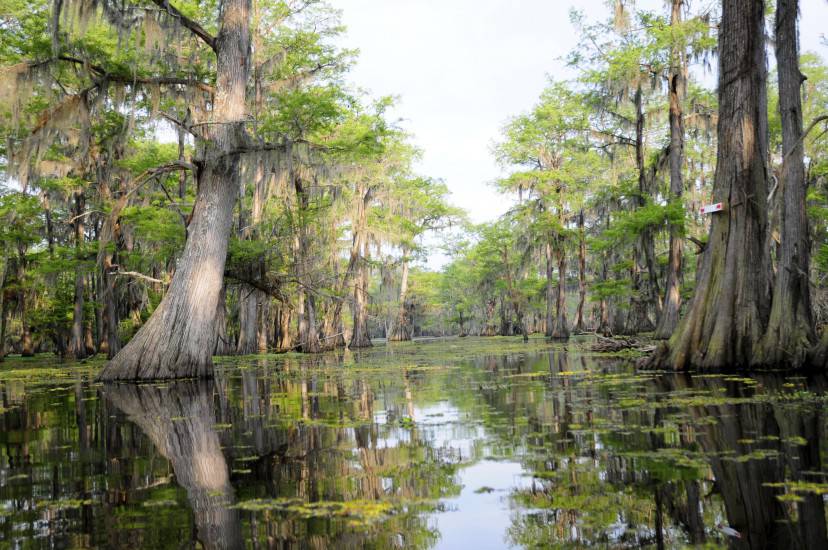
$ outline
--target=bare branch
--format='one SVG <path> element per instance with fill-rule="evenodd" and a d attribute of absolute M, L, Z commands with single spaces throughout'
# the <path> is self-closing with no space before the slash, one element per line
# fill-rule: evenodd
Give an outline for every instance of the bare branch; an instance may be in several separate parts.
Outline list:
<path fill-rule="evenodd" d="M 815 127 L 822 122 L 828 122 L 828 115 L 822 115 L 815 118 L 808 127 L 802 134 L 794 145 L 784 156 L 782 164 L 780 168 L 780 173 L 784 174 L 786 166 L 791 157 L 794 153 L 803 143 L 806 138 Z M 784 186 L 784 182 L 782 182 L 782 186 Z"/>
<path fill-rule="evenodd" d="M 159 182 L 159 185 L 163 191 L 165 195 L 169 201 L 171 206 L 175 208 L 181 219 L 183 225 L 186 233 L 188 226 L 189 222 L 188 218 L 179 207 L 178 203 L 173 199 L 166 187 L 163 183 Z"/>
<path fill-rule="evenodd" d="M 192 20 L 185 16 L 167 0 L 152 0 L 152 2 L 158 6 L 164 11 L 179 21 L 182 26 L 189 30 L 208 45 L 212 50 L 217 51 L 216 39 L 210 34 L 197 22 Z"/>
<path fill-rule="evenodd" d="M 85 212 L 84 212 L 73 217 L 69 219 L 67 223 L 71 224 L 75 222 L 77 220 L 91 215 L 95 213 L 102 213 L 102 211 L 98 210 L 90 210 Z"/>
<path fill-rule="evenodd" d="M 167 285 L 170 284 L 166 281 L 154 278 L 143 274 L 139 272 L 129 271 L 124 271 L 116 270 L 109 273 L 110 276 L 123 276 L 135 278 L 157 284 Z"/>
<path fill-rule="evenodd" d="M 793 148 L 794 149 L 799 146 L 800 142 L 804 141 L 810 133 L 819 123 L 824 122 L 828 122 L 828 115 L 822 115 L 815 118 L 808 127 L 803 133 L 798 142 Z M 786 158 L 792 153 L 790 152 L 787 153 Z"/>
<path fill-rule="evenodd" d="M 127 197 L 134 193 L 142 185 L 148 181 L 161 175 L 172 172 L 183 170 L 195 171 L 193 165 L 180 160 L 152 168 L 145 171 L 135 178 L 132 182 L 132 188 L 125 193 L 124 197 Z"/>
<path fill-rule="evenodd" d="M 611 138 L 615 140 L 614 144 L 619 144 L 629 146 L 635 146 L 635 141 L 625 136 L 614 134 L 608 131 L 600 130 L 593 130 L 592 135 L 597 138 L 602 139 Z"/>
<path fill-rule="evenodd" d="M 334 61 L 329 63 L 320 63 L 310 69 L 297 73 L 297 74 L 285 79 L 279 80 L 268 85 L 268 90 L 272 92 L 276 92 L 285 88 L 293 88 L 307 81 L 323 70 L 329 68 L 333 68 L 337 65 Z"/>
<path fill-rule="evenodd" d="M 193 129 L 193 125 L 185 122 L 174 117 L 168 113 L 163 112 L 159 112 L 159 115 L 164 118 L 176 126 L 181 128 L 196 137 L 201 137 Z"/>
<path fill-rule="evenodd" d="M 707 243 L 696 238 L 688 235 L 688 239 L 697 247 L 696 255 L 700 255 L 705 251 L 707 247 Z"/>
<path fill-rule="evenodd" d="M 145 171 L 125 184 L 125 187 L 130 186 L 125 192 L 114 201 L 110 210 L 109 214 L 103 221 L 101 229 L 101 237 L 99 240 L 98 265 L 103 266 L 104 257 L 107 244 L 112 238 L 116 231 L 116 227 L 121 213 L 127 205 L 130 196 L 145 183 L 155 177 L 178 170 L 189 170 L 194 171 L 194 167 L 190 164 L 180 160 L 169 164 L 160 166 Z M 134 276 L 138 276 L 129 272 L 113 273 Z M 145 276 L 139 278 L 148 278 Z"/>

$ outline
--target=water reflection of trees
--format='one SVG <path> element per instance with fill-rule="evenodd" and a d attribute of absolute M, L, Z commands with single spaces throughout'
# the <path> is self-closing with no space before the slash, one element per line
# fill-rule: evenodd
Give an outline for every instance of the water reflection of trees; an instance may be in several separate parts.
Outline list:
<path fill-rule="evenodd" d="M 423 548 L 432 545 L 438 535 L 418 512 L 420 503 L 456 490 L 455 468 L 409 429 L 391 427 L 393 438 L 389 438 L 389 428 L 375 423 L 373 387 L 363 379 L 339 376 L 287 362 L 287 370 L 274 371 L 265 365 L 242 370 L 239 376 L 217 379 L 215 391 L 201 394 L 189 410 L 157 410 L 160 403 L 182 404 L 194 399 L 173 386 L 153 390 L 167 396 L 113 399 L 171 461 L 179 483 L 186 488 L 198 521 L 199 509 L 212 503 L 227 502 L 233 494 L 228 478 L 227 492 L 213 488 L 211 501 L 192 484 L 198 472 L 187 473 L 195 461 L 182 459 L 177 449 L 167 450 L 170 442 L 179 442 L 178 429 L 186 427 L 195 442 L 209 446 L 211 454 L 231 477 L 236 490 L 235 502 L 243 506 L 247 502 L 335 502 L 388 501 L 399 507 L 395 514 L 375 523 L 358 523 L 359 517 L 344 518 L 284 513 L 277 508 L 251 511 L 220 507 L 230 518 L 241 516 L 245 537 L 282 548 L 377 547 L 398 547 Z M 208 518 L 204 528 L 197 520 L 199 532 L 221 524 Z M 392 391 L 404 392 L 404 385 L 390 384 Z M 205 419 L 190 427 L 190 415 Z M 234 542 L 225 545 L 213 538 L 215 546 L 234 547 Z M 175 422 L 159 422 L 159 418 L 174 418 Z M 143 416 L 139 407 L 148 406 Z"/>
<path fill-rule="evenodd" d="M 381 522 L 356 528 L 348 528 L 349 520 L 330 519 L 318 520 L 281 517 L 277 514 L 257 514 L 256 521 L 260 535 L 290 546 L 399 547 L 423 548 L 432 545 L 438 535 L 418 511 L 419 503 L 457 492 L 456 466 L 418 432 L 416 424 L 401 422 L 408 416 L 411 405 L 405 389 L 410 383 L 403 372 L 384 372 L 382 377 L 344 372 L 337 364 L 321 365 L 335 369 L 323 369 L 305 362 L 286 361 L 280 369 L 265 367 L 243 371 L 242 376 L 222 380 L 218 423 L 230 427 L 220 433 L 236 470 L 249 470 L 249 474 L 238 474 L 234 481 L 244 499 L 281 499 L 297 497 L 309 502 L 385 501 L 397 506 L 397 513 Z M 376 401 L 383 414 L 375 410 Z"/>
<path fill-rule="evenodd" d="M 741 534 L 731 539 L 732 546 L 740 548 L 828 548 L 828 538 L 823 497 L 813 492 L 785 495 L 784 484 L 800 482 L 824 482 L 823 465 L 820 449 L 824 421 L 820 404 L 786 399 L 784 385 L 791 383 L 780 377 L 768 375 L 758 376 L 755 383 L 746 384 L 742 381 L 681 375 L 666 377 L 658 382 L 665 390 L 685 393 L 701 391 L 713 396 L 711 403 L 689 407 L 693 419 L 716 419 L 716 422 L 705 422 L 698 429 L 696 440 L 707 458 L 716 482 L 716 489 L 724 501 L 728 526 Z M 824 393 L 824 379 L 811 380 L 808 388 Z"/>
<path fill-rule="evenodd" d="M 214 429 L 213 390 L 211 382 L 174 382 L 163 386 L 123 384 L 108 386 L 104 394 L 109 402 L 119 409 L 148 436 L 161 454 L 170 461 L 178 484 L 184 488 L 194 515 L 197 541 L 206 549 L 231 549 L 243 547 L 239 514 L 232 506 L 235 499 L 226 461 L 221 449 L 218 436 Z"/>
<path fill-rule="evenodd" d="M 747 547 L 826 547 L 823 497 L 813 492 L 795 492 L 790 483 L 824 482 L 820 444 L 825 445 L 825 423 L 816 398 L 811 403 L 805 389 L 824 396 L 824 384 L 757 376 L 754 382 L 716 377 L 636 375 L 617 363 L 556 351 L 542 356 L 500 355 L 481 358 L 471 365 L 441 371 L 366 363 L 343 369 L 339 357 L 230 365 L 212 385 L 189 384 L 104 391 L 108 399 L 96 401 L 96 388 L 83 381 L 35 391 L 4 384 L 0 390 L 10 409 L 0 416 L 0 480 L 0 498 L 6 510 L 0 521 L 0 543 L 37 535 L 54 548 L 68 546 L 79 536 L 91 546 L 158 548 L 171 541 L 228 547 L 253 539 L 262 547 L 429 547 L 439 537 L 415 503 L 458 494 L 458 468 L 485 455 L 520 461 L 536 476 L 514 494 L 512 542 L 607 546 L 676 545 L 708 542 Z M 354 518 L 228 508 L 227 503 L 244 504 L 252 500 L 318 502 L 387 501 L 399 508 L 383 521 L 354 524 Z M 456 411 L 452 418 L 422 418 L 428 412 Z M 73 503 L 62 509 L 39 506 L 41 501 Z M 471 449 L 460 450 L 460 440 L 472 441 Z M 730 528 L 742 534 L 739 540 L 726 534 Z M 220 535 L 209 535 L 221 525 L 227 526 Z"/>
<path fill-rule="evenodd" d="M 486 405 L 510 417 L 509 426 L 489 423 L 494 436 L 517 447 L 525 467 L 535 474 L 530 488 L 514 491 L 515 500 L 530 511 L 515 512 L 510 533 L 513 542 L 531 544 L 539 539 L 564 544 L 619 545 L 623 546 L 697 544 L 710 540 L 746 548 L 792 547 L 827 547 L 823 497 L 813 492 L 785 493 L 782 485 L 793 482 L 825 482 L 819 445 L 825 430 L 820 407 L 777 396 L 788 381 L 771 376 L 759 377 L 759 384 L 720 377 L 637 375 L 584 357 L 554 350 L 544 359 L 494 366 L 492 358 L 479 362 L 482 369 L 503 376 L 525 375 L 516 384 L 489 383 L 483 393 Z M 811 382 L 810 388 L 821 395 L 824 391 L 820 381 Z M 580 374 L 589 371 L 591 377 L 586 382 Z M 550 376 L 531 376 L 546 370 Z"/>
<path fill-rule="evenodd" d="M 172 544 L 233 548 L 244 542 L 279 548 L 381 547 L 427 548 L 440 536 L 422 512 L 440 497 L 458 493 L 456 458 L 422 432 L 409 419 L 422 381 L 416 374 L 385 370 L 381 376 L 344 371 L 333 364 L 281 361 L 275 366 L 267 361 L 232 369 L 209 385 L 190 383 L 156 386 L 119 386 L 102 389 L 103 399 L 97 400 L 97 389 L 87 383 L 35 391 L 0 384 L 4 399 L 16 406 L 0 415 L 2 455 L 0 459 L 0 479 L 15 481 L 0 487 L 0 544 L 38 536 L 49 546 L 66 547 L 81 539 L 91 546 L 160 548 Z M 233 508 L 254 499 L 289 500 L 307 503 L 383 501 L 395 506 L 394 514 L 363 524 L 358 517 L 331 517 L 317 511 L 312 514 Z"/>

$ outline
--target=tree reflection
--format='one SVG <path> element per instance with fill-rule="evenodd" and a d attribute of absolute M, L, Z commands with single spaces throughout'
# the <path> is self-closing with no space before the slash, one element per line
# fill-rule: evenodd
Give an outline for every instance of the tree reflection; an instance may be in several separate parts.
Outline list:
<path fill-rule="evenodd" d="M 104 391 L 107 400 L 120 410 L 150 438 L 160 453 L 170 461 L 178 483 L 186 490 L 195 517 L 196 537 L 203 547 L 209 549 L 234 549 L 243 547 L 238 510 L 231 508 L 234 501 L 234 492 L 230 483 L 227 463 L 221 449 L 218 435 L 214 429 L 213 382 L 184 381 L 161 386 L 124 384 L 107 385 Z"/>
<path fill-rule="evenodd" d="M 827 548 L 825 510 L 822 494 L 825 487 L 820 445 L 825 436 L 819 397 L 825 394 L 824 380 L 791 379 L 773 375 L 746 377 L 665 375 L 633 372 L 621 366 L 554 349 L 541 362 L 516 365 L 484 359 L 480 365 L 495 378 L 482 386 L 481 397 L 488 408 L 499 413 L 490 418 L 510 418 L 507 424 L 488 422 L 489 436 L 521 450 L 521 461 L 532 477 L 530 486 L 513 490 L 513 500 L 518 506 L 509 535 L 515 544 L 533 545 L 542 539 L 550 544 L 625 547 L 647 545 L 663 548 L 686 544 L 724 544 L 736 548 Z M 520 384 L 505 383 L 517 374 Z"/>
<path fill-rule="evenodd" d="M 819 416 L 816 408 L 792 405 L 784 400 L 756 399 L 757 391 L 754 384 L 745 385 L 739 381 L 716 378 L 680 375 L 664 379 L 665 388 L 671 391 L 699 390 L 719 396 L 709 404 L 690 407 L 694 419 L 717 419 L 700 424 L 696 439 L 708 459 L 718 490 L 724 502 L 728 521 L 727 532 L 733 548 L 828 548 L 823 497 L 813 492 L 785 496 L 784 485 L 793 482 L 821 481 L 822 464 L 819 445 Z M 778 392 L 785 381 L 778 377 L 762 376 L 757 379 L 764 392 Z M 811 386 L 822 386 L 821 380 L 816 380 Z"/>
<path fill-rule="evenodd" d="M 186 547 L 233 548 L 246 544 L 256 548 L 430 548 L 438 542 L 446 506 L 466 528 L 500 501 L 503 523 L 488 522 L 475 532 L 505 534 L 520 546 L 671 547 L 704 544 L 742 548 L 827 548 L 823 494 L 827 488 L 821 452 L 828 445 L 823 417 L 825 381 L 770 376 L 693 376 L 636 372 L 626 363 L 582 354 L 577 347 L 556 346 L 544 354 L 489 353 L 459 364 L 398 352 L 396 357 L 379 350 L 365 356 L 363 365 L 343 369 L 341 357 L 232 360 L 212 383 L 186 382 L 163 386 L 106 386 L 101 390 L 82 379 L 30 388 L 0 380 L 0 401 L 7 410 L 0 417 L 0 541 L 17 547 L 36 537 L 53 547 L 70 547 L 78 540 L 91 547 L 160 548 L 174 542 Z M 509 490 L 507 499 L 488 493 Z"/>

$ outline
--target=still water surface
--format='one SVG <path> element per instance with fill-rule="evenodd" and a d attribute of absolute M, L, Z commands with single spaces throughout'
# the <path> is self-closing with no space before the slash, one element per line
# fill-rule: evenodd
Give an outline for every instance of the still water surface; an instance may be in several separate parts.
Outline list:
<path fill-rule="evenodd" d="M 825 504 L 828 471 L 822 458 L 828 439 L 825 419 L 826 379 L 759 374 L 748 376 L 696 376 L 636 371 L 628 361 L 591 354 L 583 344 L 555 345 L 495 338 L 440 341 L 379 347 L 361 354 L 334 354 L 311 358 L 294 355 L 220 360 L 215 381 L 150 385 L 100 385 L 92 382 L 97 366 L 65 367 L 46 359 L 9 361 L 0 371 L 0 548 L 454 548 L 641 547 L 827 548 Z"/>

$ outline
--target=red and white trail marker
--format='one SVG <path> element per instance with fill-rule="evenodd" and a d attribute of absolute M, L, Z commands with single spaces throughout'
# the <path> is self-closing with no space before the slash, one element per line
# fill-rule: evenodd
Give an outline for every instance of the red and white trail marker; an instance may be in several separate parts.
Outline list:
<path fill-rule="evenodd" d="M 702 214 L 709 214 L 723 211 L 724 207 L 723 208 L 723 203 L 716 203 L 709 205 L 704 206 L 700 209 Z"/>

